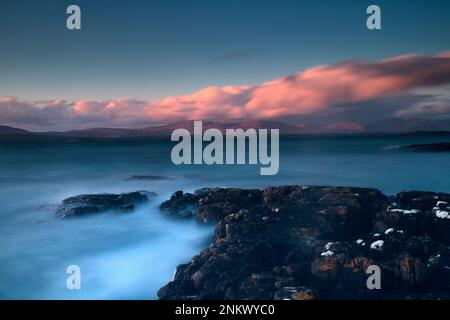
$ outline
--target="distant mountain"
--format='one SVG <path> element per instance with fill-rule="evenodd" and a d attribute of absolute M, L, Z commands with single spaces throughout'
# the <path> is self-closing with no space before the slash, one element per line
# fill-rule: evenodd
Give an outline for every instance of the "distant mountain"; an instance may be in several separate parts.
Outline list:
<path fill-rule="evenodd" d="M 241 128 L 245 130 L 250 128 L 259 129 L 280 129 L 280 134 L 285 135 L 314 134 L 352 134 L 375 133 L 393 133 L 432 132 L 450 132 L 450 119 L 444 120 L 418 119 L 409 119 L 389 118 L 387 119 L 379 120 L 365 124 L 357 121 L 349 120 L 339 121 L 316 127 L 311 122 L 306 126 L 302 124 L 294 125 L 279 121 L 265 120 L 243 121 L 227 122 L 203 121 L 203 131 L 212 128 L 217 128 L 223 132 L 227 129 L 234 129 Z M 181 121 L 162 125 L 151 126 L 137 129 L 121 128 L 110 128 L 104 127 L 75 130 L 60 132 L 41 132 L 37 133 L 7 126 L 0 126 L 0 137 L 7 137 L 11 136 L 26 139 L 33 137 L 43 140 L 51 138 L 60 140 L 84 138 L 123 138 L 146 137 L 152 138 L 157 137 L 170 136 L 175 129 L 184 128 L 188 130 L 192 133 L 193 129 L 193 121 Z"/>
<path fill-rule="evenodd" d="M 91 137 L 110 138 L 131 137 L 164 136 L 170 136 L 175 129 L 182 128 L 189 130 L 192 134 L 193 130 L 193 121 L 180 121 L 164 125 L 160 125 L 136 129 L 110 128 L 93 128 L 81 130 L 75 130 L 64 132 L 49 132 L 46 134 L 69 137 Z M 302 127 L 291 125 L 277 121 L 260 121 L 238 122 L 232 122 L 224 123 L 209 121 L 203 121 L 203 131 L 204 131 L 210 128 L 215 128 L 225 132 L 226 129 L 235 129 L 239 128 L 246 129 L 250 128 L 261 129 L 280 129 L 280 134 L 299 134 L 303 132 Z"/>
<path fill-rule="evenodd" d="M 380 132 L 401 133 L 423 131 L 450 131 L 450 119 L 441 120 L 423 119 L 409 119 L 390 118 L 386 119 L 380 120 L 373 122 L 367 124 L 367 131 L 372 132 Z"/>
<path fill-rule="evenodd" d="M 43 134 L 55 136 L 70 137 L 82 138 L 89 137 L 116 138 L 138 136 L 138 130 L 131 129 L 113 128 L 91 128 L 87 129 L 73 130 L 61 132 L 46 132 Z"/>
<path fill-rule="evenodd" d="M 366 131 L 366 127 L 364 124 L 354 121 L 342 121 L 334 123 L 328 125 L 318 131 L 320 132 L 327 133 L 325 132 L 334 133 L 361 133 Z"/>
<path fill-rule="evenodd" d="M 23 129 L 20 129 L 12 127 L 0 125 L 0 135 L 19 135 L 30 134 L 32 133 L 28 131 Z"/>
<path fill-rule="evenodd" d="M 203 122 L 203 126 L 204 130 L 208 128 L 217 128 L 223 132 L 227 129 L 241 129 L 246 130 L 252 128 L 257 130 L 260 129 L 279 129 L 281 134 L 301 134 L 305 132 L 304 127 L 285 123 L 280 121 L 262 120 L 253 120 L 255 121 L 250 121 L 230 122 L 226 123 L 212 122 Z M 192 123 L 188 122 L 185 127 L 188 128 L 192 128 Z"/>

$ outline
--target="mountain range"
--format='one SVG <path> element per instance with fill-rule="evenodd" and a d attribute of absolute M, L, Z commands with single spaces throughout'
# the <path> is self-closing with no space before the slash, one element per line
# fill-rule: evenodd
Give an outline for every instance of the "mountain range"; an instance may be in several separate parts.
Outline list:
<path fill-rule="evenodd" d="M 306 124 L 298 125 L 290 124 L 286 122 L 265 120 L 232 122 L 223 122 L 203 121 L 203 130 L 210 128 L 217 128 L 223 132 L 227 129 L 234 129 L 241 128 L 245 130 L 249 128 L 262 129 L 280 129 L 280 134 L 285 135 L 320 134 L 353 134 L 376 133 L 397 133 L 430 132 L 450 132 L 450 119 L 439 120 L 425 119 L 410 119 L 388 118 L 364 124 L 360 122 L 350 120 L 334 122 L 323 126 L 315 126 Z M 193 125 L 192 121 L 180 121 L 178 122 L 135 129 L 125 128 L 115 128 L 101 127 L 77 130 L 63 131 L 33 132 L 18 128 L 7 126 L 0 126 L 0 136 L 18 136 L 25 137 L 29 136 L 52 137 L 93 138 L 120 138 L 143 137 L 155 137 L 170 136 L 173 131 L 178 128 L 185 128 L 192 132 L 193 130 Z"/>

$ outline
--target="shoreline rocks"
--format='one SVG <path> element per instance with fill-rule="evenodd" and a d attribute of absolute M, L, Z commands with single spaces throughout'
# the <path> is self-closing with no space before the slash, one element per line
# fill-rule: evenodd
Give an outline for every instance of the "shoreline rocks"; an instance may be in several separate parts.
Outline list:
<path fill-rule="evenodd" d="M 416 144 L 404 146 L 400 147 L 401 150 L 405 150 L 419 152 L 450 152 L 450 142 L 445 142 L 441 143 L 423 144 Z"/>
<path fill-rule="evenodd" d="M 143 203 L 156 195 L 156 193 L 144 191 L 135 192 L 120 194 L 87 194 L 71 197 L 63 200 L 62 203 L 57 206 L 55 215 L 59 218 L 67 218 L 99 213 L 107 211 L 132 212 L 137 204 Z"/>
<path fill-rule="evenodd" d="M 376 189 L 340 187 L 285 186 L 268 188 L 263 190 L 227 188 L 202 189 L 191 194 L 179 191 L 160 205 L 163 211 L 174 217 L 194 216 L 199 222 L 216 224 L 211 245 L 192 258 L 190 262 L 178 266 L 173 280 L 158 291 L 160 299 L 291 299 L 297 300 L 320 299 L 450 299 L 450 219 L 442 218 L 436 212 L 450 211 L 450 194 L 427 192 L 403 192 L 389 198 Z M 381 270 L 381 290 L 368 290 L 366 283 L 368 276 L 366 272 L 369 265 L 378 265 Z"/>
<path fill-rule="evenodd" d="M 125 179 L 125 181 L 152 181 L 165 180 L 169 180 L 170 178 L 168 177 L 156 175 L 134 175 Z"/>

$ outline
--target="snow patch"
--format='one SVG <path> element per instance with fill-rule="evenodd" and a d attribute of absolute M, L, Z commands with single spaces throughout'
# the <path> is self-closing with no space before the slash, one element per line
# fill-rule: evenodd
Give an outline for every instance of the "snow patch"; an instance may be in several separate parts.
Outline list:
<path fill-rule="evenodd" d="M 390 209 L 389 212 L 396 212 L 404 214 L 415 214 L 419 212 L 419 210 L 415 209 L 410 210 L 402 209 Z"/>
<path fill-rule="evenodd" d="M 436 217 L 443 219 L 450 219 L 449 212 L 441 210 L 437 210 L 435 213 Z"/>
<path fill-rule="evenodd" d="M 327 256 L 325 257 L 331 256 L 335 255 L 333 254 L 335 253 L 329 250 L 320 254 L 322 255 L 320 256 Z"/>
<path fill-rule="evenodd" d="M 381 251 L 384 244 L 384 241 L 383 240 L 379 240 L 374 242 L 373 242 L 370 247 L 372 249 L 376 250 Z"/>
<path fill-rule="evenodd" d="M 450 219 L 450 213 L 447 211 L 441 210 L 439 206 L 447 204 L 447 202 L 442 201 L 438 201 L 436 205 L 437 206 L 433 208 L 433 211 L 436 217 L 442 219 Z"/>
<path fill-rule="evenodd" d="M 385 233 L 387 235 L 394 232 L 394 229 L 392 228 L 390 228 L 386 230 Z"/>

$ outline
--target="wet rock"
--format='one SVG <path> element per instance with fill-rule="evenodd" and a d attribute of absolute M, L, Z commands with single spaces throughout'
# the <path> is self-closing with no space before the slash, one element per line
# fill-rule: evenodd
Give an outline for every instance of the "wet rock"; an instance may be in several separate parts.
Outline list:
<path fill-rule="evenodd" d="M 400 149 L 411 151 L 420 152 L 450 152 L 450 143 L 448 143 L 444 142 L 445 143 L 420 144 L 416 144 L 404 146 L 400 147 Z"/>
<path fill-rule="evenodd" d="M 155 175 L 134 175 L 124 180 L 129 181 L 148 181 L 163 180 L 170 179 L 167 177 Z"/>
<path fill-rule="evenodd" d="M 317 287 L 321 290 L 325 290 L 328 288 L 335 286 L 336 283 L 346 259 L 344 255 L 337 255 L 335 256 L 326 256 L 318 258 L 311 263 L 311 273 Z"/>
<path fill-rule="evenodd" d="M 205 223 L 210 222 L 216 222 L 228 215 L 237 211 L 254 206 L 261 201 L 261 190 L 248 190 L 232 188 L 227 189 L 219 188 L 204 188 L 195 191 L 194 193 L 185 193 L 178 191 L 173 194 L 170 199 L 162 203 L 160 207 L 165 213 L 172 216 L 185 215 L 187 211 L 195 212 L 195 215 L 198 220 Z"/>
<path fill-rule="evenodd" d="M 261 202 L 261 196 L 262 192 L 259 190 L 250 190 L 230 188 L 231 189 L 219 189 L 200 198 L 196 216 L 198 220 L 204 222 L 216 222 L 228 215 L 239 211 L 245 209 L 253 207 Z"/>
<path fill-rule="evenodd" d="M 446 210 L 450 199 L 450 194 L 426 192 L 404 192 L 390 198 L 373 189 L 338 187 L 317 187 L 289 186 L 268 188 L 264 190 L 226 189 L 202 189 L 192 194 L 176 193 L 160 207 L 177 212 L 188 210 L 201 222 L 217 222 L 211 245 L 196 256 L 188 263 L 178 268 L 173 280 L 158 292 L 160 299 L 176 299 L 191 296 L 201 299 L 330 299 L 404 299 L 414 297 L 445 297 L 450 291 L 449 263 L 450 231 L 447 221 L 436 216 L 435 209 Z M 365 271 L 371 265 L 378 265 L 382 273 L 382 290 L 369 290 L 366 283 L 368 276 Z"/>
<path fill-rule="evenodd" d="M 59 218 L 66 218 L 110 211 L 128 212 L 132 212 L 137 204 L 145 202 L 156 195 L 153 192 L 140 191 L 121 194 L 86 194 L 68 198 L 63 200 L 61 204 L 56 207 L 56 216 Z"/>
<path fill-rule="evenodd" d="M 314 300 L 316 297 L 314 292 L 315 291 L 306 287 L 286 287 L 274 293 L 274 300 Z"/>
<path fill-rule="evenodd" d="M 422 261 L 418 258 L 414 258 L 408 254 L 406 254 L 399 260 L 399 268 L 402 279 L 404 284 L 408 289 L 419 288 L 423 284 L 426 279 L 427 272 L 425 267 Z"/>
<path fill-rule="evenodd" d="M 162 203 L 160 207 L 167 215 L 174 216 L 183 216 L 190 215 L 189 213 L 196 209 L 197 203 L 200 197 L 190 193 L 183 193 L 183 191 L 177 191 L 172 195 L 170 199 Z"/>

